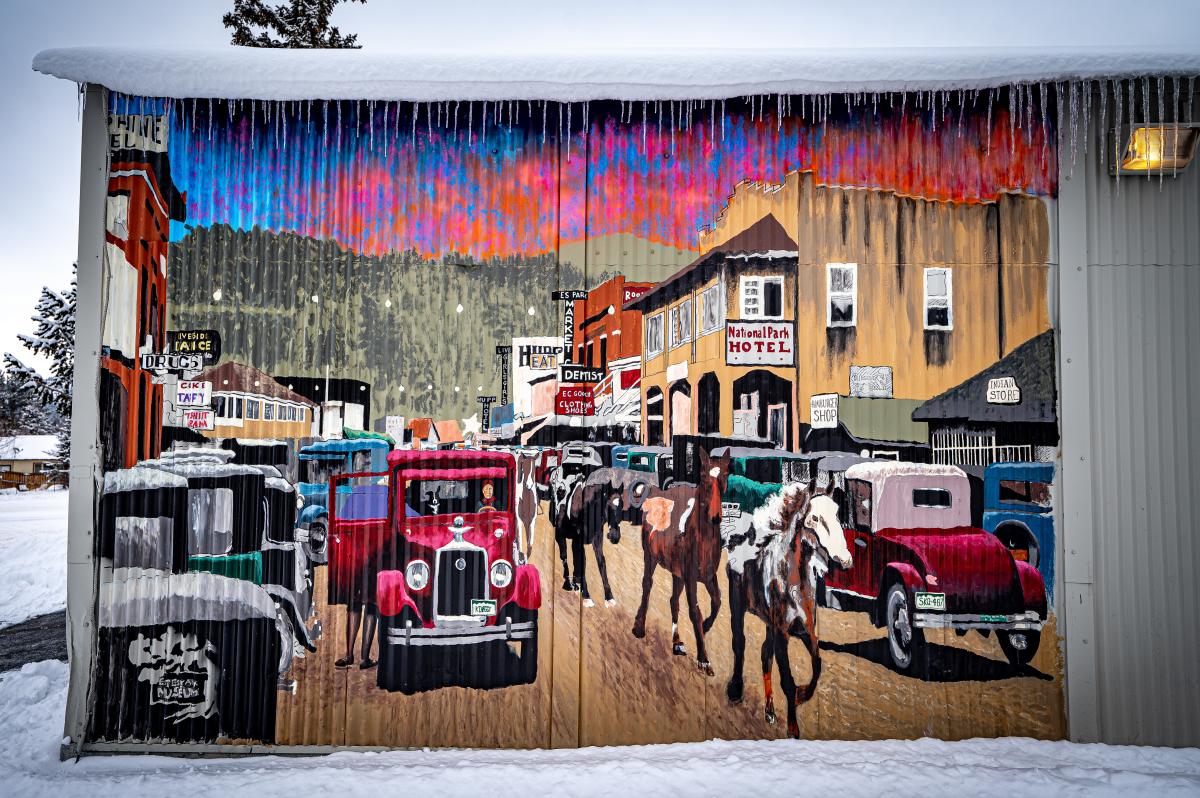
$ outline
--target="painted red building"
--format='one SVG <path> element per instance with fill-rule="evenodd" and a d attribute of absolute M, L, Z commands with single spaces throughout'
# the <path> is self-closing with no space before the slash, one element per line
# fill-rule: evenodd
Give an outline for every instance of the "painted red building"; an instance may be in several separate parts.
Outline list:
<path fill-rule="evenodd" d="M 600 284 L 588 292 L 588 299 L 574 302 L 573 359 L 575 363 L 606 369 L 606 378 L 594 388 L 597 415 L 624 414 L 625 398 L 637 398 L 641 371 L 642 337 L 642 320 L 640 312 L 624 310 L 625 304 L 638 298 L 655 286 L 651 283 L 627 282 L 624 276 L 619 275 Z M 640 402 L 635 401 L 626 409 L 635 413 L 640 409 Z"/>
<path fill-rule="evenodd" d="M 185 219 L 185 200 L 171 181 L 167 142 L 167 117 L 147 114 L 109 114 L 108 123 L 110 165 L 108 182 L 104 258 L 104 296 L 100 394 L 105 468 L 130 466 L 140 460 L 158 456 L 161 446 L 162 386 L 153 384 L 151 374 L 140 367 L 139 354 L 163 351 L 167 278 L 167 261 L 171 220 Z"/>

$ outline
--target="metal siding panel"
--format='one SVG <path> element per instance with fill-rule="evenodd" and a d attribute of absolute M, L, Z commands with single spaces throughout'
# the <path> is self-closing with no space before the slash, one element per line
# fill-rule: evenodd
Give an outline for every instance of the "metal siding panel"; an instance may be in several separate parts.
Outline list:
<path fill-rule="evenodd" d="M 1092 462 L 1095 574 L 1096 645 L 1100 738 L 1103 742 L 1172 745 L 1200 745 L 1200 669 L 1195 656 L 1200 644 L 1195 618 L 1200 610 L 1200 588 L 1193 576 L 1200 568 L 1200 549 L 1192 533 L 1196 527 L 1185 503 L 1200 470 L 1196 454 L 1200 433 L 1190 416 L 1200 384 L 1192 348 L 1200 338 L 1200 323 L 1194 310 L 1200 303 L 1200 169 L 1196 164 L 1176 178 L 1114 178 L 1101 169 L 1095 149 L 1080 168 L 1088 169 L 1087 226 Z"/>

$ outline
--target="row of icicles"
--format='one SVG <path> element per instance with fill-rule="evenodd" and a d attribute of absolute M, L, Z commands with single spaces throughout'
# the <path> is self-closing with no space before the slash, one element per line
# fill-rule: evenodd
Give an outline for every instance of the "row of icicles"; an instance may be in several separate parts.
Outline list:
<path fill-rule="evenodd" d="M 1129 127 L 1149 121 L 1165 126 L 1194 124 L 1197 76 L 1162 75 L 1125 78 L 1023 83 L 984 89 L 939 89 L 904 92 L 862 92 L 807 95 L 771 94 L 712 100 L 639 100 L 562 102 L 549 100 L 509 100 L 402 102 L 363 100 L 152 99 L 113 93 L 109 110 L 115 113 L 139 113 L 144 107 L 164 108 L 169 118 L 186 118 L 194 131 L 205 128 L 211 140 L 214 118 L 231 115 L 249 120 L 252 135 L 262 126 L 269 129 L 277 147 L 286 147 L 285 120 L 295 120 L 308 127 L 320 120 L 323 147 L 330 145 L 329 132 L 333 129 L 333 145 L 340 150 L 345 121 L 373 146 L 377 127 L 385 145 L 401 134 L 401 108 L 412 108 L 404 125 L 414 147 L 419 137 L 433 138 L 435 131 L 458 139 L 461 127 L 468 144 L 486 146 L 488 130 L 539 130 L 543 144 L 552 132 L 566 145 L 566 157 L 570 159 L 572 135 L 589 129 L 589 113 L 594 105 L 616 110 L 616 122 L 641 129 L 643 145 L 651 127 L 660 135 L 665 126 L 672 137 L 702 124 L 708 128 L 710 142 L 725 138 L 729 118 L 773 123 L 780 128 L 790 118 L 825 128 L 830 119 L 854 121 L 883 114 L 904 118 L 915 115 L 934 129 L 953 126 L 961 138 L 966 112 L 986 111 L 988 131 L 997 106 L 1007 109 L 1011 147 L 1020 131 L 1029 143 L 1039 127 L 1046 142 L 1052 128 L 1060 129 L 1060 145 L 1070 150 L 1072 169 L 1081 146 L 1086 154 L 1090 136 L 1081 135 L 1095 118 L 1113 146 L 1100 148 L 1101 169 L 1109 155 L 1118 160 L 1125 142 L 1122 136 L 1107 136 L 1110 127 Z M 80 112 L 87 95 L 80 84 Z"/>

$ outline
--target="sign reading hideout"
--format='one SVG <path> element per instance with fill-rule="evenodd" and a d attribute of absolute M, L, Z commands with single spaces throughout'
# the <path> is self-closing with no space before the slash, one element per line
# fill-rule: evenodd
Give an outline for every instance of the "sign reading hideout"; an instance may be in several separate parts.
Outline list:
<path fill-rule="evenodd" d="M 726 365 L 764 365 L 787 366 L 794 365 L 794 327 L 792 321 L 729 321 L 726 325 Z"/>

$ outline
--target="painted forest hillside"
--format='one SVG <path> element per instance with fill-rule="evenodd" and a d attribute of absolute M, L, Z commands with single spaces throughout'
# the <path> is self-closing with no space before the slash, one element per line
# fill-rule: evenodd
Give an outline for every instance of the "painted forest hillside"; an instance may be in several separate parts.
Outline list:
<path fill-rule="evenodd" d="M 299 374 L 360 379 L 372 384 L 372 414 L 466 418 L 477 411 L 476 394 L 499 394 L 499 366 L 494 346 L 509 343 L 514 336 L 562 334 L 562 308 L 550 298 L 553 290 L 585 287 L 583 271 L 569 264 L 559 265 L 553 254 L 477 261 L 451 254 L 435 262 L 408 251 L 379 257 L 358 255 L 333 242 L 256 229 L 246 232 L 223 225 L 193 229 L 171 248 L 168 269 L 169 329 L 216 329 L 222 337 L 223 359 L 238 360 L 273 374 Z M 593 286 L 610 275 L 597 273 L 585 282 Z"/>

